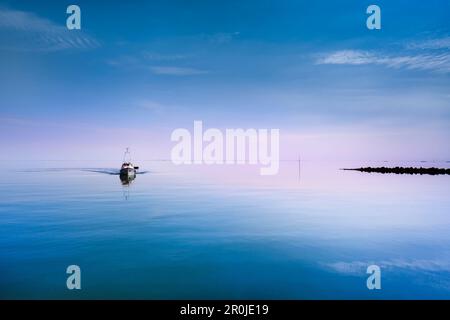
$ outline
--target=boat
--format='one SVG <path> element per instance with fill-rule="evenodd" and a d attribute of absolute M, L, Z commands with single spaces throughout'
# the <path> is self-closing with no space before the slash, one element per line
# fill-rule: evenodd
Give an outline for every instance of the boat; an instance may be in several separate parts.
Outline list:
<path fill-rule="evenodd" d="M 122 164 L 120 171 L 120 175 L 123 176 L 129 176 L 133 175 L 134 176 L 138 167 L 134 167 L 131 163 L 126 162 Z"/>
<path fill-rule="evenodd" d="M 123 177 L 133 177 L 136 175 L 137 171 L 139 168 L 138 166 L 134 166 L 131 161 L 130 156 L 129 148 L 126 148 L 126 150 L 124 154 L 123 162 L 120 171 L 120 176 Z"/>

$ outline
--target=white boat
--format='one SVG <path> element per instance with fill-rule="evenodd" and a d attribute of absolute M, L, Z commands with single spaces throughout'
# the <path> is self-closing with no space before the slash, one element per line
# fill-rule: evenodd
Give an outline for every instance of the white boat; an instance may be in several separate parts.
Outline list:
<path fill-rule="evenodd" d="M 120 170 L 120 175 L 128 175 L 126 176 L 135 175 L 136 173 L 136 171 L 137 167 L 135 167 L 130 163 L 123 163 Z"/>
<path fill-rule="evenodd" d="M 125 155 L 124 153 L 123 163 L 120 170 L 120 176 L 127 177 L 135 176 L 137 171 L 139 168 L 138 166 L 134 166 L 131 162 L 129 150 L 129 148 L 126 148 Z M 127 157 L 128 155 L 128 159 Z"/>

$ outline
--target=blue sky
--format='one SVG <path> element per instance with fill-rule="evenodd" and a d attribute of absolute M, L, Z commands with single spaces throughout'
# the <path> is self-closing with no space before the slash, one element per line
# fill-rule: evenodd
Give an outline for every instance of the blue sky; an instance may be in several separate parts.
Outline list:
<path fill-rule="evenodd" d="M 57 1 L 0 1 L 0 125 L 2 158 L 35 159 L 106 158 L 121 152 L 124 146 L 131 145 L 142 158 L 167 158 L 171 147 L 170 132 L 177 127 L 191 127 L 194 120 L 203 120 L 206 126 L 222 128 L 280 128 L 284 158 L 289 158 L 300 152 L 312 159 L 352 158 L 373 159 L 449 160 L 450 114 L 450 2 L 444 1 L 242 1 L 123 1 Z M 65 28 L 66 8 L 71 3 L 81 7 L 82 29 L 70 31 Z M 366 7 L 371 4 L 380 5 L 382 14 L 382 29 L 371 31 L 366 28 Z"/>

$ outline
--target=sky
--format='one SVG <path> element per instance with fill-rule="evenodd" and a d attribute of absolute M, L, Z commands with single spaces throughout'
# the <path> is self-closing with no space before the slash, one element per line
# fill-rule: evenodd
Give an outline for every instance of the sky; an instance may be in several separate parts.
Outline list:
<path fill-rule="evenodd" d="M 280 128 L 281 159 L 296 159 L 300 153 L 304 159 L 331 161 L 337 159 L 370 160 L 450 160 L 450 1 L 364 1 L 360 0 L 324 1 L 287 0 L 283 1 L 171 1 L 8 1 L 0 0 L 0 160 L 28 160 L 121 159 L 124 148 L 129 146 L 137 159 L 168 159 L 173 145 L 169 136 L 176 127 L 192 129 L 194 120 L 202 120 L 205 128 Z M 81 7 L 81 30 L 68 30 L 66 9 L 71 3 Z M 366 8 L 374 3 L 381 8 L 381 30 L 368 30 Z"/>

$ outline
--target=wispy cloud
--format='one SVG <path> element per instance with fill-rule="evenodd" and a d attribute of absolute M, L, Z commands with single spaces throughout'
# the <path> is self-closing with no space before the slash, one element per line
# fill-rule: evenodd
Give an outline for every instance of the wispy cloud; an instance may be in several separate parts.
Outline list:
<path fill-rule="evenodd" d="M 112 58 L 107 60 L 106 63 L 113 66 L 131 68 L 146 68 L 150 65 L 154 63 L 166 63 L 183 60 L 184 60 L 192 56 L 186 54 L 172 53 L 163 53 L 151 51 L 143 51 L 133 54 L 123 55 Z"/>
<path fill-rule="evenodd" d="M 1 48 L 6 49 L 28 51 L 54 51 L 70 49 L 88 49 L 98 47 L 99 45 L 98 41 L 79 30 L 68 30 L 65 25 L 58 25 L 47 19 L 39 16 L 31 12 L 22 11 L 4 8 L 0 8 L 0 32 L 2 35 L 2 43 Z"/>
<path fill-rule="evenodd" d="M 450 73 L 450 53 L 448 52 L 435 53 L 400 55 L 394 55 L 384 54 L 376 52 L 356 50 L 341 50 L 319 57 L 316 61 L 317 64 L 353 65 L 364 65 L 368 64 L 381 65 L 391 68 L 400 69 L 402 68 L 412 70 L 422 70 L 440 73 Z"/>
<path fill-rule="evenodd" d="M 381 65 L 389 68 L 415 70 L 421 70 L 439 73 L 450 73 L 450 67 L 450 37 L 440 37 L 442 38 L 427 39 L 420 41 L 414 40 L 403 44 L 403 49 L 401 52 L 391 53 L 379 51 L 353 50 L 340 50 L 319 55 L 316 60 L 316 64 L 353 65 Z"/>
<path fill-rule="evenodd" d="M 324 55 L 317 59 L 316 62 L 318 64 L 343 64 L 358 65 L 365 64 L 376 63 L 377 59 L 375 55 L 371 53 L 366 51 L 352 50 L 339 50 L 341 51 L 336 51 L 332 53 Z"/>
<path fill-rule="evenodd" d="M 200 60 L 198 52 L 194 53 L 162 51 L 156 51 L 150 48 L 136 53 L 117 56 L 106 60 L 106 63 L 117 68 L 141 70 L 145 70 L 157 75 L 178 76 L 186 76 L 203 75 L 211 72 L 196 66 Z M 215 47 L 227 44 L 239 36 L 240 32 L 220 32 L 211 34 L 198 34 L 176 38 L 177 43 L 181 41 L 189 43 L 191 47 L 207 46 L 211 47 Z"/>
<path fill-rule="evenodd" d="M 409 49 L 450 49 L 450 37 L 442 37 L 444 38 L 430 39 L 422 41 L 416 41 L 410 42 L 405 46 Z"/>
<path fill-rule="evenodd" d="M 149 71 L 156 75 L 179 76 L 189 76 L 200 75 L 209 73 L 208 70 L 187 66 L 173 65 L 171 64 L 187 64 L 186 60 L 193 57 L 187 54 L 169 53 L 147 52 L 145 51 L 134 55 L 124 55 L 105 61 L 110 65 L 119 68 L 139 70 Z"/>
<path fill-rule="evenodd" d="M 183 67 L 171 66 L 151 66 L 150 69 L 152 73 L 160 75 L 182 76 L 184 76 L 199 75 L 208 73 L 208 71 L 194 68 Z"/>

